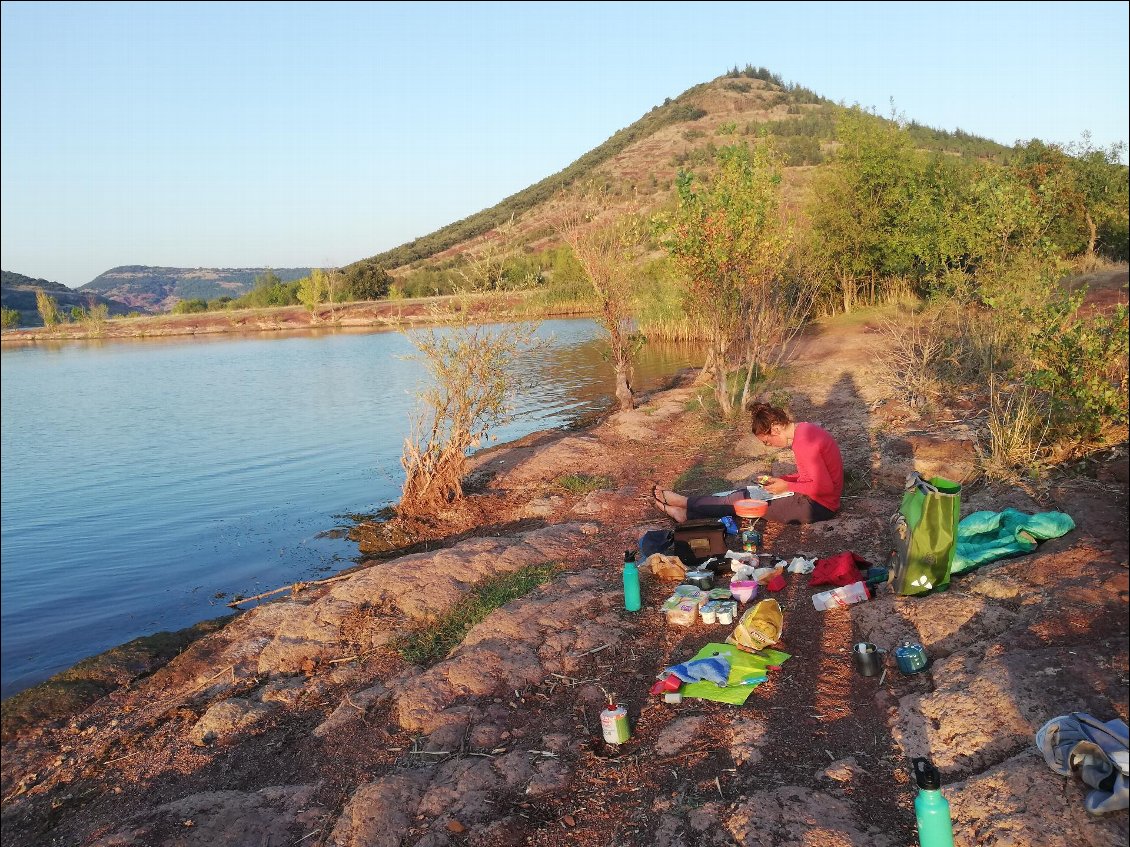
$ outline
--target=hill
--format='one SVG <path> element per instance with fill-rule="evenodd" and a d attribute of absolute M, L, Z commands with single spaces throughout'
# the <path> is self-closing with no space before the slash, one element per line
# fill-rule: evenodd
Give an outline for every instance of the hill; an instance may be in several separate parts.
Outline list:
<path fill-rule="evenodd" d="M 41 289 L 54 298 L 64 312 L 68 312 L 74 307 L 89 309 L 92 304 L 105 304 L 110 315 L 125 315 L 132 310 L 127 304 L 95 292 L 82 292 L 60 283 L 32 277 L 9 271 L 3 271 L 0 283 L 0 302 L 4 308 L 18 311 L 20 315 L 19 326 L 24 327 L 42 326 L 43 322 L 37 309 L 36 290 Z"/>
<path fill-rule="evenodd" d="M 515 219 L 514 241 L 528 251 L 542 250 L 554 243 L 552 219 L 560 195 L 589 180 L 605 186 L 611 194 L 653 209 L 665 202 L 678 171 L 709 166 L 718 147 L 763 135 L 771 136 L 787 158 L 787 195 L 796 200 L 811 172 L 833 150 L 836 113 L 845 108 L 799 85 L 788 84 L 764 68 L 745 67 L 694 87 L 659 105 L 563 169 L 492 206 L 413 241 L 354 263 L 345 269 L 347 274 L 372 265 L 395 273 L 450 261 L 476 248 L 492 230 Z M 964 132 L 936 129 L 911 121 L 906 127 L 920 148 L 955 154 L 995 158 L 1010 148 Z"/>
<path fill-rule="evenodd" d="M 223 296 L 238 297 L 253 289 L 257 277 L 270 270 L 284 283 L 309 275 L 311 268 L 188 268 L 137 266 L 121 266 L 110 269 L 77 290 L 88 291 L 128 304 L 130 309 L 145 313 L 167 312 L 180 300 L 202 299 L 209 300 Z"/>

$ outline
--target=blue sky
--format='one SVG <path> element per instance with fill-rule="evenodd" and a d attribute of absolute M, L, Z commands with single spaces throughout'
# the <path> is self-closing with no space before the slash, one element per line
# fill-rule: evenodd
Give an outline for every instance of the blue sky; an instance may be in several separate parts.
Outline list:
<path fill-rule="evenodd" d="M 339 266 L 403 243 L 493 204 L 568 164 L 669 97 L 749 62 L 832 99 L 898 113 L 933 127 L 964 130 L 1009 144 L 1021 139 L 1076 143 L 1087 130 L 1102 147 L 1128 138 L 1128 3 L 1104 3 L 103 3 L 3 2 L 0 89 L 0 196 L 3 269 L 79 286 L 118 264 L 231 267 Z"/>

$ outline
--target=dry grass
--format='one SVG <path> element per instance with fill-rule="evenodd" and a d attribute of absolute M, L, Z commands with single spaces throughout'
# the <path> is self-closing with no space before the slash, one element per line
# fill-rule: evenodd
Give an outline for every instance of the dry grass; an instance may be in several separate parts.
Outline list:
<path fill-rule="evenodd" d="M 988 478 L 1004 482 L 1015 483 L 1027 478 L 1038 478 L 1048 450 L 1047 440 L 1049 432 L 1048 414 L 1032 391 L 1021 385 L 1006 393 L 1000 390 L 994 383 L 991 387 L 991 400 L 988 423 L 988 455 L 982 455 L 982 469 Z"/>

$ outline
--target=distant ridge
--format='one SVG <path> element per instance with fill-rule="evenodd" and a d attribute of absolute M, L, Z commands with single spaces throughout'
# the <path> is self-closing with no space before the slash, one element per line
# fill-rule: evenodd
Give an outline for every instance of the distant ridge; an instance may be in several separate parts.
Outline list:
<path fill-rule="evenodd" d="M 41 289 L 55 299 L 61 309 L 69 312 L 75 306 L 88 310 L 92 304 L 106 304 L 109 315 L 125 315 L 132 309 L 126 304 L 94 292 L 84 293 L 60 283 L 32 277 L 9 271 L 2 271 L 0 282 L 0 302 L 4 308 L 16 310 L 20 313 L 19 327 L 43 326 L 36 300 L 36 290 Z"/>
<path fill-rule="evenodd" d="M 92 292 L 117 300 L 142 313 L 160 313 L 169 311 L 178 301 L 196 299 L 211 300 L 223 296 L 238 297 L 253 289 L 257 277 L 271 270 L 284 283 L 310 275 L 311 268 L 186 268 L 128 265 L 111 268 L 77 290 L 84 292 Z"/>

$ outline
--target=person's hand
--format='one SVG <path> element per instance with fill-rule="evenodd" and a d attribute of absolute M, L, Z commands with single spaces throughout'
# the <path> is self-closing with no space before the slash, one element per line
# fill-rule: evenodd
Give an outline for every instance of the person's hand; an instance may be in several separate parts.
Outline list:
<path fill-rule="evenodd" d="M 758 478 L 759 484 L 769 492 L 773 494 L 780 494 L 785 493 L 789 490 L 787 484 L 784 480 L 774 477 L 763 477 Z"/>

